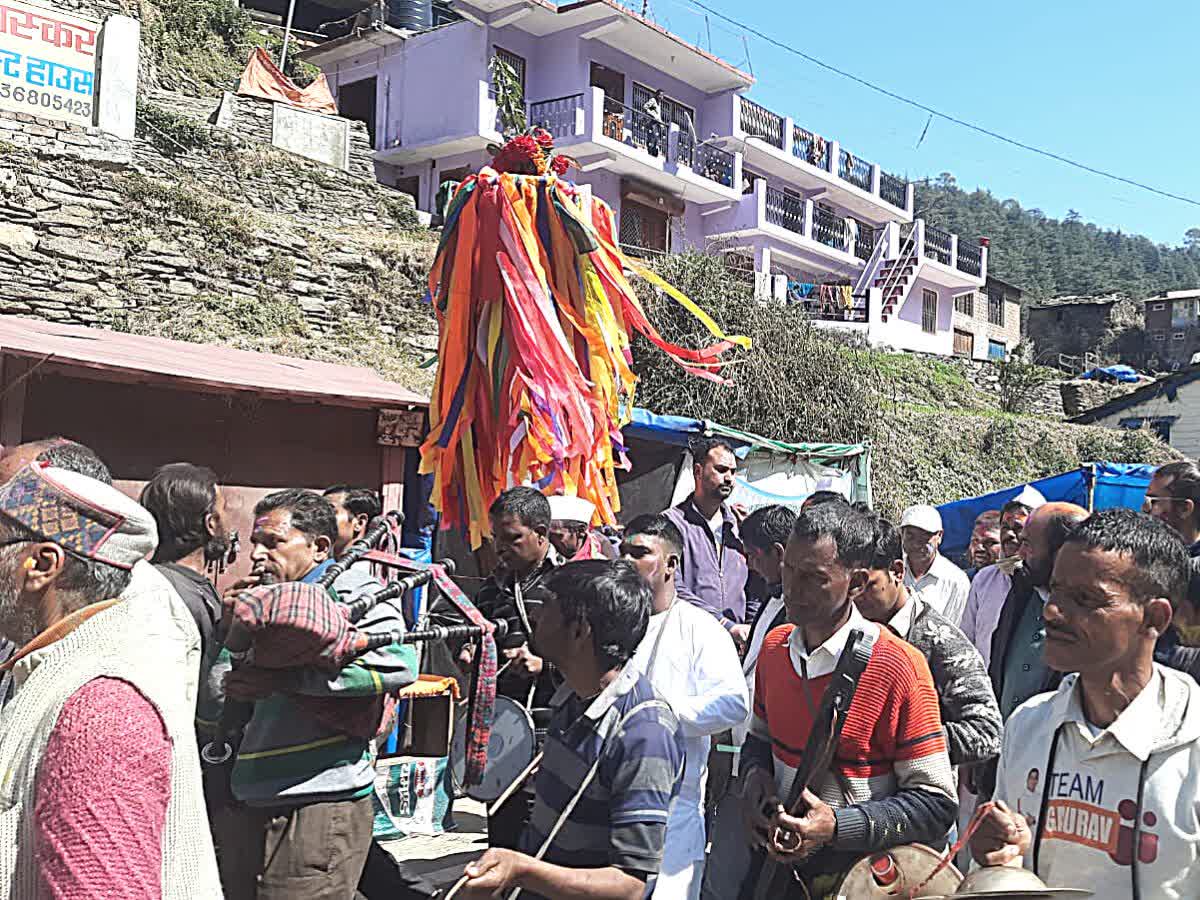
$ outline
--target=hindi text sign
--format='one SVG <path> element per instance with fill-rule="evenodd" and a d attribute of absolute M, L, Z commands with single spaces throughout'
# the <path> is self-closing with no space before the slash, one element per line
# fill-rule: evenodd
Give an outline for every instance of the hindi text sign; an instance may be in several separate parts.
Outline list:
<path fill-rule="evenodd" d="M 0 0 L 0 108 L 54 120 L 87 126 L 93 124 L 99 23 L 19 0 Z"/>

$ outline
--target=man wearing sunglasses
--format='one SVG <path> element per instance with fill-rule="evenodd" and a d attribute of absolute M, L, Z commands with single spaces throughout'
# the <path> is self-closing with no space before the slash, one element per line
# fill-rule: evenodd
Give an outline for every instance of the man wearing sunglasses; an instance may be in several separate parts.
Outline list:
<path fill-rule="evenodd" d="M 1164 522 L 1177 532 L 1188 546 L 1191 558 L 1200 557 L 1200 466 L 1189 459 L 1164 465 L 1156 471 L 1147 489 L 1142 508 L 1144 512 Z"/>

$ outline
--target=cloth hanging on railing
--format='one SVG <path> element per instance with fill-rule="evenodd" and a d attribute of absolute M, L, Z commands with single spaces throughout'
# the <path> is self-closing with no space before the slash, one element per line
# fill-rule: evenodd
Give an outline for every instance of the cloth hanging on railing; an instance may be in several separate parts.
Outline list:
<path fill-rule="evenodd" d="M 848 309 L 846 310 L 853 308 L 852 288 L 848 285 L 842 285 L 837 288 L 843 308 Z"/>
<path fill-rule="evenodd" d="M 798 302 L 811 297 L 816 287 L 814 284 L 789 280 L 787 288 L 790 301 Z"/>

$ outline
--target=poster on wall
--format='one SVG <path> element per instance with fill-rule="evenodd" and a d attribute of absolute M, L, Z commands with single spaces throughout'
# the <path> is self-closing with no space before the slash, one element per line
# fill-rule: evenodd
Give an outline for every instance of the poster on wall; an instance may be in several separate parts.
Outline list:
<path fill-rule="evenodd" d="M 20 0 L 0 0 L 0 109 L 83 126 L 93 124 L 96 74 L 96 55 L 100 23 Z"/>

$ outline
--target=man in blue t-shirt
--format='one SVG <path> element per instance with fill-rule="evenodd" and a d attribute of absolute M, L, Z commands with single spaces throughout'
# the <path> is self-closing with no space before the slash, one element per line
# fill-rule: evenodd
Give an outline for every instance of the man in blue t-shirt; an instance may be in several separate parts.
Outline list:
<path fill-rule="evenodd" d="M 520 887 L 528 898 L 617 898 L 650 893 L 660 868 L 670 805 L 678 792 L 684 769 L 684 738 L 676 716 L 637 670 L 626 666 L 645 634 L 651 607 L 650 588 L 630 563 L 593 560 L 568 564 L 550 573 L 530 598 L 537 604 L 534 651 L 556 666 L 564 677 L 535 782 L 535 804 L 520 844 L 522 852 L 493 848 L 466 869 L 465 896 L 492 897 Z"/>

